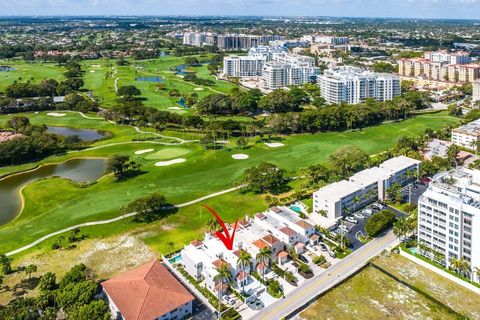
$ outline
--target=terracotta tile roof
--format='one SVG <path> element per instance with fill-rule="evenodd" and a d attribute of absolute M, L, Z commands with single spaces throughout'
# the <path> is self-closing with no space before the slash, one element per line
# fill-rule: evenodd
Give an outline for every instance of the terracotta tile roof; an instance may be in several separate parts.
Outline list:
<path fill-rule="evenodd" d="M 319 235 L 315 234 L 314 234 L 310 236 L 310 239 L 314 240 L 318 240 L 320 238 Z"/>
<path fill-rule="evenodd" d="M 224 260 L 222 259 L 218 259 L 212 262 L 214 263 L 212 263 L 218 270 L 222 265 L 226 264 L 229 268 L 230 266 L 230 264 Z"/>
<path fill-rule="evenodd" d="M 302 248 L 306 245 L 300 242 L 299 242 L 294 245 L 296 249 L 297 248 Z"/>
<path fill-rule="evenodd" d="M 216 292 L 219 292 L 220 290 L 224 291 L 228 289 L 228 285 L 224 283 L 220 282 L 216 284 L 215 287 L 214 286 Z"/>
<path fill-rule="evenodd" d="M 243 219 L 241 220 L 239 220 L 238 223 L 240 226 L 245 227 L 249 226 L 250 224 L 249 222 Z"/>
<path fill-rule="evenodd" d="M 271 207 L 269 210 L 275 213 L 280 213 L 281 211 L 282 210 L 278 207 L 274 206 L 275 207 Z"/>
<path fill-rule="evenodd" d="M 288 253 L 285 251 L 281 251 L 276 255 L 281 258 L 288 256 Z"/>
<path fill-rule="evenodd" d="M 265 264 L 262 260 L 262 262 L 259 262 L 256 267 L 258 269 L 266 269 L 267 267 L 266 262 Z"/>
<path fill-rule="evenodd" d="M 271 246 L 281 241 L 272 235 L 267 235 L 262 238 L 263 242 L 264 241 Z"/>
<path fill-rule="evenodd" d="M 288 227 L 284 227 L 278 230 L 290 237 L 295 235 L 296 233 L 295 231 Z"/>
<path fill-rule="evenodd" d="M 264 214 L 260 213 L 259 213 L 254 216 L 260 220 L 264 220 L 266 217 Z"/>
<path fill-rule="evenodd" d="M 268 244 L 263 241 L 261 240 L 263 239 L 258 239 L 251 243 L 259 249 L 262 249 L 268 247 Z"/>
<path fill-rule="evenodd" d="M 312 225 L 304 220 L 300 220 L 296 222 L 296 224 L 304 229 L 309 229 L 313 228 L 313 225 Z"/>
<path fill-rule="evenodd" d="M 126 272 L 101 283 L 102 286 L 110 298 L 111 298 L 126 320 L 149 320 L 157 318 L 195 299 L 193 295 L 169 272 L 165 266 L 157 261 L 153 261 L 137 268 Z"/>
<path fill-rule="evenodd" d="M 239 257 L 241 253 L 241 250 L 237 250 L 232 253 L 237 257 Z"/>
<path fill-rule="evenodd" d="M 194 247 L 198 247 L 204 244 L 203 243 L 203 242 L 199 240 L 195 239 L 196 240 L 191 241 L 191 243 Z"/>
<path fill-rule="evenodd" d="M 241 271 L 237 274 L 236 279 L 237 279 L 241 281 L 242 281 L 247 278 L 248 278 L 249 275 L 247 275 L 249 274 L 243 271 Z"/>

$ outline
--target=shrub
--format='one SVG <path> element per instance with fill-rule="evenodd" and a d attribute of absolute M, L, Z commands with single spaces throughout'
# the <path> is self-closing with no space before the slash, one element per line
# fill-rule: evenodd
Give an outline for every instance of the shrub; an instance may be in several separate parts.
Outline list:
<path fill-rule="evenodd" d="M 386 229 L 392 226 L 394 221 L 396 220 L 396 215 L 392 212 L 387 210 L 383 210 L 375 214 L 368 219 L 365 225 L 365 228 L 368 235 L 373 237 L 376 236 Z"/>

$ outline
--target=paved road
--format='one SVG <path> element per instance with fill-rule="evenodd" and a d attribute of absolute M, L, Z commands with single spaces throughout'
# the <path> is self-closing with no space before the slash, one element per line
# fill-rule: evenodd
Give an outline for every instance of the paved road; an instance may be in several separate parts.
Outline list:
<path fill-rule="evenodd" d="M 11 256 L 31 248 L 48 239 L 63 233 L 65 233 L 74 229 L 89 226 L 102 225 L 111 223 L 119 221 L 136 215 L 138 213 L 134 212 L 110 219 L 98 221 L 88 222 L 62 229 L 52 233 L 46 235 L 27 245 L 12 251 L 6 253 L 6 256 Z M 205 200 L 237 190 L 241 188 L 245 187 L 245 185 L 241 185 L 236 187 L 224 190 L 195 199 L 191 201 L 176 205 L 172 207 L 180 208 L 184 207 L 201 202 Z"/>
<path fill-rule="evenodd" d="M 393 245 L 398 244 L 398 239 L 394 236 L 391 230 L 388 233 L 380 238 L 373 240 L 357 250 L 324 272 L 315 277 L 298 288 L 285 298 L 277 301 L 260 312 L 250 319 L 253 320 L 262 320 L 281 319 L 285 317 L 294 315 L 295 311 L 303 306 L 322 293 L 331 288 L 339 282 L 347 278 L 361 268 L 372 258 L 378 255 L 385 249 Z"/>

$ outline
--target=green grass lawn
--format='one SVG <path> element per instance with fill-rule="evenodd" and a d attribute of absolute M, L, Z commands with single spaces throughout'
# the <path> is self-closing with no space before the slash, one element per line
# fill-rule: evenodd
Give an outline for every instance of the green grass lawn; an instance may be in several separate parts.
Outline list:
<path fill-rule="evenodd" d="M 179 148 L 178 146 L 161 146 L 150 143 L 133 143 L 129 142 L 134 134 L 131 127 L 112 125 L 104 121 L 83 119 L 78 114 L 72 113 L 63 118 L 46 117 L 42 114 L 29 114 L 33 123 L 40 123 L 95 128 L 100 127 L 117 135 L 113 139 L 97 142 L 97 146 L 106 145 L 113 141 L 128 143 L 77 152 L 45 159 L 42 163 L 61 161 L 72 157 L 91 156 L 104 157 L 116 153 L 129 154 L 142 165 L 143 174 L 123 182 L 115 182 L 109 177 L 86 189 L 78 189 L 67 182 L 59 179 L 53 179 L 38 181 L 28 186 L 24 191 L 26 202 L 25 210 L 15 221 L 0 228 L 0 252 L 11 250 L 26 244 L 47 233 L 82 222 L 110 218 L 116 216 L 120 207 L 137 198 L 153 192 L 161 192 L 173 203 L 180 203 L 228 188 L 240 179 L 244 170 L 265 161 L 269 161 L 292 172 L 306 166 L 323 162 L 333 152 L 343 145 L 356 145 L 371 154 L 379 153 L 392 146 L 399 135 L 418 135 L 428 128 L 437 129 L 459 121 L 457 119 L 444 115 L 424 115 L 401 122 L 381 125 L 357 131 L 337 133 L 323 133 L 312 135 L 296 135 L 287 137 L 282 141 L 286 146 L 278 148 L 269 148 L 262 143 L 256 143 L 252 140 L 248 149 L 205 150 L 197 144 L 185 144 L 180 147 L 190 152 L 181 156 L 187 160 L 183 163 L 165 167 L 154 167 L 156 159 L 148 159 L 149 153 L 142 155 L 134 155 L 135 151 L 150 148 L 157 152 L 168 154 Z M 237 208 L 234 202 L 226 202 L 225 208 L 235 208 L 233 217 L 240 217 L 247 213 L 253 213 L 254 203 L 247 203 L 245 207 Z M 34 166 L 34 164 L 25 165 L 0 169 L 0 174 L 16 171 Z M 246 160 L 235 160 L 230 156 L 236 153 L 246 153 L 250 157 Z M 179 223 L 177 227 L 195 230 L 195 225 L 188 223 L 184 225 Z M 157 237 L 153 237 L 150 243 L 155 246 Z M 1 116 L 0 123 L 9 117 Z"/>
<path fill-rule="evenodd" d="M 178 108 L 181 106 L 177 104 L 178 98 L 168 96 L 169 89 L 177 89 L 181 94 L 186 96 L 196 92 L 200 98 L 215 92 L 226 93 L 237 85 L 224 81 L 218 80 L 213 76 L 209 72 L 206 64 L 197 67 L 193 67 L 191 71 L 196 72 L 198 77 L 209 79 L 214 81 L 216 85 L 210 86 L 200 86 L 184 81 L 182 77 L 175 74 L 172 69 L 179 65 L 184 64 L 184 57 L 166 56 L 155 59 L 143 60 L 135 61 L 129 60 L 130 64 L 125 66 L 117 66 L 115 60 L 104 59 L 83 61 L 82 65 L 85 72 L 84 78 L 85 82 L 85 88 L 94 90 L 95 95 L 102 105 L 107 106 L 112 106 L 116 98 L 114 87 L 115 78 L 118 78 L 118 87 L 128 85 L 134 85 L 140 89 L 146 106 L 154 107 L 159 109 Z M 160 83 L 144 81 L 137 81 L 136 77 L 158 77 L 163 78 L 162 89 L 157 88 Z M 182 110 L 168 109 L 174 112 L 185 113 L 188 109 Z M 200 61 L 209 60 L 211 56 L 199 57 Z M 117 70 L 115 74 L 113 70 Z"/>
<path fill-rule="evenodd" d="M 58 81 L 63 80 L 63 72 L 65 72 L 64 68 L 55 63 L 43 63 L 39 62 L 35 63 L 26 62 L 22 60 L 0 60 L 0 65 L 14 67 L 16 70 L 4 72 L 0 72 L 0 91 L 4 91 L 7 87 L 16 81 L 20 82 L 24 82 L 28 81 L 37 83 L 45 79 L 54 79 Z"/>

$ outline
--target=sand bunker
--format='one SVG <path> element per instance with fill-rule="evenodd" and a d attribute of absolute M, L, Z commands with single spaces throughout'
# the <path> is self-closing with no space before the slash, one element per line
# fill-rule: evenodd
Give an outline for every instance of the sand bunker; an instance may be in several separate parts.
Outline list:
<path fill-rule="evenodd" d="M 175 159 L 167 161 L 163 161 L 155 163 L 155 166 L 161 167 L 162 166 L 169 166 L 175 164 L 182 163 L 186 161 L 186 159 L 182 158 L 179 158 Z"/>
<path fill-rule="evenodd" d="M 90 73 L 95 73 L 97 71 L 93 70 L 90 70 Z"/>
<path fill-rule="evenodd" d="M 56 117 L 62 117 L 67 115 L 64 113 L 51 112 L 46 114 L 49 116 Z"/>
<path fill-rule="evenodd" d="M 284 146 L 284 144 L 282 143 L 265 143 L 265 145 L 271 148 L 276 148 Z"/>
<path fill-rule="evenodd" d="M 203 88 L 197 87 L 199 88 L 194 88 L 195 91 L 202 91 L 205 89 Z"/>
<path fill-rule="evenodd" d="M 177 107 L 170 107 L 167 109 L 174 110 L 182 110 L 185 108 Z"/>
<path fill-rule="evenodd" d="M 154 151 L 154 149 L 142 149 L 144 150 L 139 150 L 134 153 L 137 155 L 139 155 L 147 153 Z"/>
<path fill-rule="evenodd" d="M 242 160 L 247 159 L 250 157 L 246 154 L 236 154 L 232 155 L 232 158 L 238 160 Z"/>

